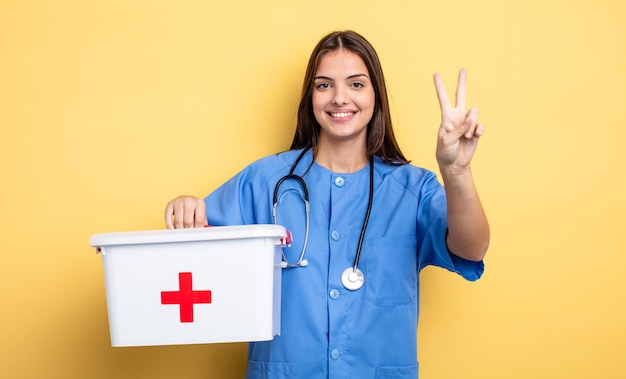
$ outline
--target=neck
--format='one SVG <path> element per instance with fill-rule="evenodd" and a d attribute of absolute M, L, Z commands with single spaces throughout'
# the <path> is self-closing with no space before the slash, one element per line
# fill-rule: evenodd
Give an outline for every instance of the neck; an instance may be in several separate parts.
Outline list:
<path fill-rule="evenodd" d="M 352 173 L 360 170 L 368 164 L 369 160 L 365 147 L 361 144 L 357 146 L 348 146 L 344 145 L 340 146 L 329 146 L 329 144 L 319 143 L 315 158 L 316 163 L 325 168 L 331 171 L 339 173 Z"/>

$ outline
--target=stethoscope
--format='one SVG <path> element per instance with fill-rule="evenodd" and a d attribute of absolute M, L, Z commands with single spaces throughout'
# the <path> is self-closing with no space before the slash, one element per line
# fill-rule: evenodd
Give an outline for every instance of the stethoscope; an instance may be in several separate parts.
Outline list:
<path fill-rule="evenodd" d="M 308 242 L 309 233 L 310 217 L 309 195 L 307 185 L 302 177 L 294 173 L 296 167 L 305 154 L 310 149 L 304 149 L 297 158 L 293 164 L 288 174 L 279 179 L 274 189 L 273 202 L 273 216 L 274 224 L 278 223 L 277 219 L 278 195 L 280 187 L 285 181 L 293 179 L 299 183 L 303 191 L 302 197 L 305 204 L 306 222 L 304 240 L 302 250 L 299 257 L 296 262 L 290 263 L 283 251 L 283 258 L 282 267 L 286 268 L 303 267 L 308 266 L 308 261 L 304 258 Z M 361 230 L 354 261 L 353 266 L 347 268 L 342 272 L 341 281 L 345 288 L 349 290 L 356 290 L 362 287 L 364 280 L 364 274 L 358 267 L 363 242 L 372 207 L 374 187 L 374 168 L 373 157 L 370 157 L 369 165 L 370 169 L 368 206 Z"/>

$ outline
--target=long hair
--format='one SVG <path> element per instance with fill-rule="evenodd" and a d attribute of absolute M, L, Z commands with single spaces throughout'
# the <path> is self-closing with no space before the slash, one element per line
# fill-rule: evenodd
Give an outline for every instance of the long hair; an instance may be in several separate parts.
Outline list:
<path fill-rule="evenodd" d="M 322 38 L 313 50 L 308 63 L 304 79 L 301 99 L 298 110 L 297 125 L 293 140 L 290 149 L 312 148 L 316 153 L 319 140 L 320 126 L 315 118 L 312 107 L 312 94 L 314 86 L 314 80 L 321 58 L 329 52 L 341 49 L 345 49 L 358 55 L 364 62 L 369 72 L 373 85 L 375 100 L 373 115 L 367 127 L 367 138 L 366 147 L 368 156 L 377 155 L 385 162 L 393 164 L 408 164 L 398 145 L 393 131 L 385 81 L 381 65 L 377 53 L 373 47 L 366 39 L 356 32 L 348 30 L 333 32 Z"/>

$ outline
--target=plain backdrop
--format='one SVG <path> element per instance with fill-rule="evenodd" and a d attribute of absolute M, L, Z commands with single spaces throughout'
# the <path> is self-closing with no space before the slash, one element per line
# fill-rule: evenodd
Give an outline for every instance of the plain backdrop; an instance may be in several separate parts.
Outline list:
<path fill-rule="evenodd" d="M 473 163 L 474 176 L 492 227 L 492 243 L 486 259 L 486 274 L 473 284 L 442 270 L 429 268 L 422 273 L 421 315 L 418 333 L 420 377 L 428 379 L 626 378 L 626 291 L 624 231 L 626 181 L 625 170 L 626 4 L 619 0 L 506 2 L 493 0 L 386 1 L 362 0 L 301 2 L 284 0 L 257 1 L 141 0 L 83 1 L 3 0 L 0 6 L 0 378 L 241 378 L 246 368 L 246 344 L 118 348 L 110 347 L 101 259 L 88 244 L 91 234 L 163 228 L 164 203 L 179 194 L 203 196 L 255 159 L 290 147 L 305 66 L 312 48 L 323 35 L 337 29 L 355 29 L 371 41 L 378 50 L 386 75 L 397 137 L 405 154 L 413 163 L 437 171 L 434 153 L 440 114 L 431 74 L 439 71 L 453 94 L 459 67 L 468 67 L 468 105 L 479 107 L 487 130 Z"/>

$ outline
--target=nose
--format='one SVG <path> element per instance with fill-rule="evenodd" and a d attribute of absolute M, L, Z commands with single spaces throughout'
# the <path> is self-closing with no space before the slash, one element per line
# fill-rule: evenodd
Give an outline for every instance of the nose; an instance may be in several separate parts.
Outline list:
<path fill-rule="evenodd" d="M 335 87 L 335 90 L 333 94 L 332 103 L 336 105 L 344 105 L 349 103 L 349 99 L 348 95 L 347 90 L 344 85 L 339 85 Z"/>

